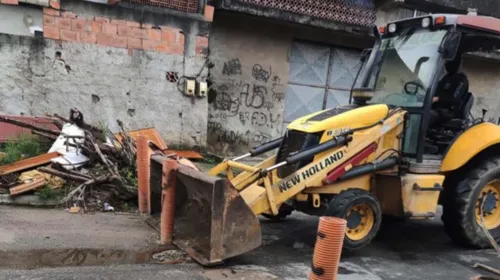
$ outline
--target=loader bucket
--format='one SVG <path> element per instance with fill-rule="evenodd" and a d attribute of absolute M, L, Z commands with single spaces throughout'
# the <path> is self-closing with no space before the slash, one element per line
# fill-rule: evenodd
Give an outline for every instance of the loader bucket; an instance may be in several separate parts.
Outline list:
<path fill-rule="evenodd" d="M 192 169 L 180 166 L 176 177 L 176 206 L 174 224 L 174 244 L 187 253 L 195 260 L 205 266 L 219 264 L 225 259 L 242 254 L 258 247 L 261 243 L 261 233 L 258 219 L 228 180 L 208 175 Z"/>

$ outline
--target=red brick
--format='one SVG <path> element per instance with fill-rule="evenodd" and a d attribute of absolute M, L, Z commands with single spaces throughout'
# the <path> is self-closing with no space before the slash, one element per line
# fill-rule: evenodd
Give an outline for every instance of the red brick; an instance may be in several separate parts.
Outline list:
<path fill-rule="evenodd" d="M 208 48 L 208 38 L 206 37 L 198 36 L 196 37 L 196 41 L 195 48 L 196 54 L 205 54 L 206 48 Z"/>
<path fill-rule="evenodd" d="M 174 54 L 183 54 L 184 52 L 184 45 L 176 44 L 171 46 L 171 53 Z"/>
<path fill-rule="evenodd" d="M 159 52 L 170 53 L 171 53 L 171 48 L 169 43 L 165 42 L 161 42 L 156 45 L 155 50 Z"/>
<path fill-rule="evenodd" d="M 178 41 L 179 45 L 184 46 L 185 42 L 185 36 L 184 34 L 179 32 L 177 35 L 178 35 Z"/>
<path fill-rule="evenodd" d="M 154 27 L 153 25 L 144 23 L 141 23 L 141 27 L 146 29 L 150 29 Z"/>
<path fill-rule="evenodd" d="M 109 23 L 110 21 L 110 19 L 108 18 L 100 17 L 96 17 L 95 16 L 94 21 L 101 23 Z"/>
<path fill-rule="evenodd" d="M 127 37 L 120 36 L 111 34 L 97 33 L 96 38 L 97 44 L 115 47 L 121 47 L 125 48 L 127 45 Z"/>
<path fill-rule="evenodd" d="M 83 31 L 84 32 L 80 32 L 80 40 L 81 42 L 95 44 L 96 42 L 96 33 L 91 32 L 87 32 Z"/>
<path fill-rule="evenodd" d="M 148 29 L 148 38 L 151 40 L 157 41 L 161 41 L 162 39 L 162 32 L 161 30 L 153 29 Z"/>
<path fill-rule="evenodd" d="M 60 11 L 49 8 L 43 8 L 43 13 L 47 15 L 56 16 L 60 16 Z"/>
<path fill-rule="evenodd" d="M 77 15 L 71 12 L 65 11 L 61 13 L 61 16 L 67 18 L 77 18 Z"/>
<path fill-rule="evenodd" d="M 127 46 L 128 48 L 137 49 L 142 49 L 142 39 L 135 38 L 131 37 L 128 37 L 127 40 Z"/>
<path fill-rule="evenodd" d="M 204 48 L 208 47 L 208 38 L 206 37 L 201 36 L 197 36 L 196 39 L 196 47 L 206 47 Z"/>
<path fill-rule="evenodd" d="M 60 8 L 60 1 L 56 0 L 53 0 L 49 1 L 49 6 L 55 9 L 59 10 Z"/>
<path fill-rule="evenodd" d="M 120 20 L 112 19 L 111 22 L 112 24 L 121 25 L 125 25 L 123 26 L 127 25 L 127 22 L 124 20 Z"/>
<path fill-rule="evenodd" d="M 163 42 L 148 40 L 143 40 L 142 43 L 142 48 L 145 50 L 155 50 L 157 46 L 161 44 Z"/>
<path fill-rule="evenodd" d="M 74 31 L 64 29 L 60 31 L 61 39 L 61 40 L 70 41 L 78 41 L 78 33 Z"/>
<path fill-rule="evenodd" d="M 55 27 L 51 26 L 44 26 L 43 31 L 44 36 L 45 38 L 56 39 L 60 39 L 59 33 L 59 29 Z"/>
<path fill-rule="evenodd" d="M 4 4 L 13 5 L 17 5 L 19 4 L 18 0 L 1 0 L 0 3 Z"/>
<path fill-rule="evenodd" d="M 126 25 L 130 27 L 135 27 L 140 28 L 141 26 L 141 24 L 137 22 L 132 21 L 128 21 L 127 20 Z"/>
<path fill-rule="evenodd" d="M 55 24 L 55 18 L 54 16 L 44 15 L 43 16 L 43 26 L 54 26 Z"/>
<path fill-rule="evenodd" d="M 176 43 L 176 33 L 173 31 L 176 29 L 171 29 L 171 28 L 169 29 L 162 29 L 162 33 L 161 38 L 162 41 L 172 43 Z"/>
<path fill-rule="evenodd" d="M 77 31 L 85 31 L 86 29 L 87 24 L 87 20 L 85 19 L 73 19 L 72 22 L 72 30 Z"/>
<path fill-rule="evenodd" d="M 90 21 L 89 24 L 89 31 L 94 33 L 98 33 L 102 32 L 102 23 L 94 21 Z"/>
<path fill-rule="evenodd" d="M 102 32 L 108 34 L 117 34 L 117 25 L 108 23 L 103 23 L 102 26 Z"/>
<path fill-rule="evenodd" d="M 60 29 L 66 29 L 70 30 L 71 28 L 71 19 L 67 18 L 55 18 L 55 26 Z"/>
<path fill-rule="evenodd" d="M 204 17 L 205 21 L 209 22 L 213 22 L 214 11 L 214 7 L 209 5 L 205 5 L 204 13 Z"/>
<path fill-rule="evenodd" d="M 136 38 L 147 39 L 148 37 L 148 33 L 146 29 L 136 28 L 132 28 L 132 36 Z"/>
<path fill-rule="evenodd" d="M 128 37 L 133 35 L 132 30 L 132 28 L 124 25 L 119 25 L 118 28 L 118 35 L 123 36 L 124 36 Z"/>

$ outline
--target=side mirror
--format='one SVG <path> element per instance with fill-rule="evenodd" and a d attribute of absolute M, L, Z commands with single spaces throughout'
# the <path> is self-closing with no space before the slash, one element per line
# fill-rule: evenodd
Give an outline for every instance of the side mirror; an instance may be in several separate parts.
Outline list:
<path fill-rule="evenodd" d="M 453 60 L 457 54 L 459 48 L 461 37 L 461 33 L 457 31 L 449 31 L 445 36 L 439 48 L 439 52 L 445 60 Z"/>

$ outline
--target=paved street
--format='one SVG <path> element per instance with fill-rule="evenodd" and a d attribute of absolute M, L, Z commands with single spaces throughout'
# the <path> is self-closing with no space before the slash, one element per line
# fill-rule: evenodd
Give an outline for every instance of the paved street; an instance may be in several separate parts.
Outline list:
<path fill-rule="evenodd" d="M 307 279 L 313 251 L 317 218 L 295 213 L 287 221 L 275 223 L 262 219 L 263 231 L 263 246 L 245 255 L 232 259 L 223 267 L 205 270 L 193 262 L 179 265 L 142 265 L 138 264 L 102 267 L 48 268 L 36 270 L 0 270 L 0 279 L 167 279 L 285 279 L 290 280 Z M 465 249 L 454 246 L 443 231 L 443 227 L 439 219 L 431 222 L 409 222 L 405 224 L 389 223 L 384 226 L 375 242 L 363 250 L 354 253 L 344 254 L 339 272 L 341 280 L 360 279 L 372 280 L 385 279 L 471 279 L 472 276 L 486 273 L 472 270 L 471 265 L 477 262 L 500 268 L 500 258 L 496 257 L 492 250 L 480 251 Z"/>

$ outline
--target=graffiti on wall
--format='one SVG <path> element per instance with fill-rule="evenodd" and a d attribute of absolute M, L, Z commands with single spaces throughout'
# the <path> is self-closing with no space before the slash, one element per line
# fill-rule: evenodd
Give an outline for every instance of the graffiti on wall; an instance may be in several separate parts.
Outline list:
<path fill-rule="evenodd" d="M 278 73 L 273 73 L 272 67 L 268 65 L 255 64 L 251 67 L 243 68 L 239 58 L 235 58 L 225 61 L 222 65 L 221 78 L 215 82 L 216 97 L 210 105 L 208 131 L 210 145 L 215 146 L 229 146 L 228 152 L 241 150 L 270 141 L 281 134 L 281 130 L 285 87 Z M 245 73 L 245 69 L 249 69 L 249 73 Z"/>

